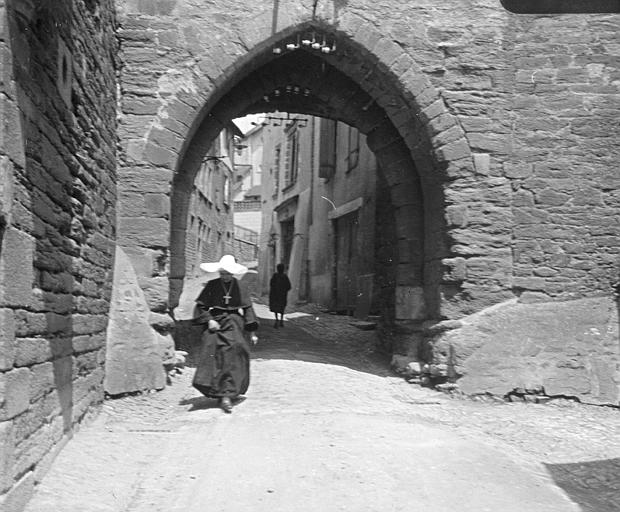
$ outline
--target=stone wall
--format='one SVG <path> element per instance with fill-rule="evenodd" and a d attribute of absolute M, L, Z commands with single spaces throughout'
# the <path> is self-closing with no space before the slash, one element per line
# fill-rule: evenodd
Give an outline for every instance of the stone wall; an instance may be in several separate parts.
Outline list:
<path fill-rule="evenodd" d="M 187 202 L 177 190 L 187 189 L 210 142 L 229 119 L 249 113 L 280 110 L 334 118 L 361 129 L 382 170 L 380 182 L 394 209 L 394 217 L 379 217 L 393 225 L 382 227 L 381 253 L 393 254 L 394 265 L 382 278 L 387 304 L 394 304 L 395 316 L 414 337 L 420 322 L 463 318 L 516 298 L 525 302 L 577 299 L 594 295 L 610 295 L 612 284 L 618 280 L 618 175 L 620 84 L 618 77 L 618 15 L 519 16 L 506 11 L 497 0 L 465 0 L 379 3 L 366 0 L 240 4 L 231 0 L 199 3 L 181 0 L 152 3 L 120 0 L 121 38 L 125 61 L 122 77 L 127 115 L 122 147 L 127 176 L 139 176 L 139 193 L 170 190 L 180 198 L 171 210 L 171 244 L 176 244 L 185 228 Z M 119 226 L 124 239 L 137 244 L 167 244 L 164 234 L 170 227 L 163 213 L 140 232 Z M 306 47 L 289 53 L 285 47 L 315 32 L 334 45 L 334 51 L 314 53 Z M 309 94 L 292 95 L 295 86 Z"/>
<path fill-rule="evenodd" d="M 620 276 L 620 91 L 620 48 L 618 38 L 620 16 L 570 16 L 550 18 L 516 18 L 505 37 L 512 43 L 515 67 L 512 71 L 511 107 L 514 126 L 512 155 L 503 165 L 504 174 L 510 181 L 512 191 L 514 275 L 513 290 L 524 299 L 539 300 L 550 296 L 565 299 L 581 297 L 595 293 L 611 294 L 611 286 Z"/>
<path fill-rule="evenodd" d="M 1 83 L 0 88 L 0 198 L 2 222 L 0 246 L 0 510 L 20 511 L 56 454 L 80 422 L 103 397 L 102 381 L 106 323 L 110 297 L 115 229 L 115 152 L 116 148 L 115 19 L 111 2 L 27 2 L 6 0 L 0 4 Z"/>

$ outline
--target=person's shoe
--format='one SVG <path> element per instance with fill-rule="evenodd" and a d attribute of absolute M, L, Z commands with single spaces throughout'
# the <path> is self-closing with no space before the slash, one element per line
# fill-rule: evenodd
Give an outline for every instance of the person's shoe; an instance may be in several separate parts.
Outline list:
<path fill-rule="evenodd" d="M 220 406 L 222 410 L 226 413 L 231 413 L 232 411 L 233 405 L 232 407 L 231 399 L 228 397 L 224 397 L 220 399 Z"/>
<path fill-rule="evenodd" d="M 276 320 L 274 324 L 274 328 L 278 328 L 279 324 L 280 323 Z"/>
<path fill-rule="evenodd" d="M 280 322 L 280 327 L 284 327 L 284 324 L 282 319 Z"/>

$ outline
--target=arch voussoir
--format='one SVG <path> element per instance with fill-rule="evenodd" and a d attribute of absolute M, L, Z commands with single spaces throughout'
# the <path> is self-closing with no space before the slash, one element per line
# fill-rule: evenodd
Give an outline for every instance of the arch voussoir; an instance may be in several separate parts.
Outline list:
<path fill-rule="evenodd" d="M 432 125 L 427 125 L 428 131 L 432 132 L 431 142 L 433 147 L 436 148 L 444 147 L 461 139 L 469 152 L 469 145 L 463 131 L 459 125 L 450 123 L 448 127 L 437 133 L 434 129 Z"/>

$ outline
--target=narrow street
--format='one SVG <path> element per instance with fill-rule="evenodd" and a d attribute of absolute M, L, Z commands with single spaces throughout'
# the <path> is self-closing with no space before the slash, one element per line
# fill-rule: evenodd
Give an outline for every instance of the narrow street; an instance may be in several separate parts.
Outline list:
<path fill-rule="evenodd" d="M 173 384 L 160 392 L 105 401 L 100 414 L 77 433 L 59 454 L 26 510 L 30 512 L 264 511 L 403 511 L 407 510 L 531 512 L 620 511 L 620 413 L 617 409 L 587 406 L 562 400 L 543 405 L 459 399 L 410 384 L 390 372 L 387 361 L 372 352 L 374 331 L 362 331 L 350 325 L 351 318 L 312 311 L 287 314 L 284 329 L 274 329 L 267 308 L 257 304 L 257 313 L 263 318 L 252 362 L 252 382 L 246 399 L 228 416 L 190 386 L 192 368 L 173 378 Z"/>

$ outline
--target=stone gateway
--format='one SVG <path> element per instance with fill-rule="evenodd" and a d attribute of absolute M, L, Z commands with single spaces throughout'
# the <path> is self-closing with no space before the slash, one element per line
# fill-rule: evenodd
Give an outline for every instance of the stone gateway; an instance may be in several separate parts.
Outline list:
<path fill-rule="evenodd" d="M 349 0 L 239 2 L 231 0 L 78 0 L 71 2 L 7 0 L 1 4 L 0 133 L 0 508 L 19 511 L 73 430 L 102 400 L 116 246 L 125 252 L 151 311 L 164 312 L 176 307 L 186 269 L 185 252 L 192 185 L 210 146 L 231 119 L 260 112 L 293 112 L 337 120 L 359 129 L 376 158 L 384 211 L 376 217 L 382 245 L 376 252 L 374 287 L 381 290 L 382 321 L 392 335 L 385 342 L 404 365 L 421 369 L 434 379 L 453 381 L 468 393 L 510 394 L 516 390 L 576 397 L 592 403 L 620 404 L 620 342 L 618 332 L 620 249 L 620 15 L 615 13 L 542 15 L 509 13 L 499 0 L 425 0 L 420 2 Z"/>

